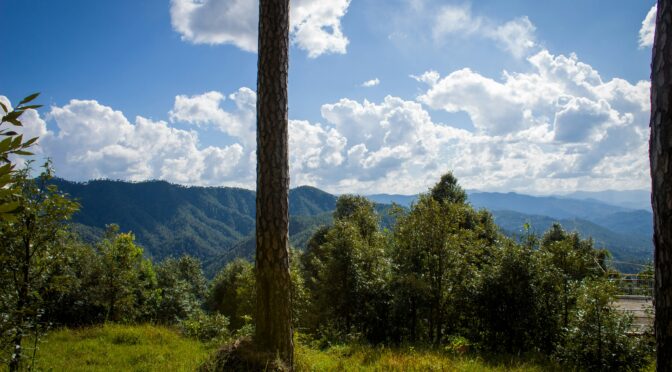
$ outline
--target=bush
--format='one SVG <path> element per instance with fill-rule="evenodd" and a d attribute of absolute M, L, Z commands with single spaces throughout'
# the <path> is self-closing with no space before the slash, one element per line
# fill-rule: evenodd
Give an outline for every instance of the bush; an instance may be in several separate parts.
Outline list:
<path fill-rule="evenodd" d="M 578 290 L 576 307 L 571 315 L 569 326 L 563 345 L 558 349 L 558 355 L 562 361 L 576 367 L 594 371 L 639 370 L 647 364 L 647 356 L 653 351 L 646 336 L 639 337 L 627 335 L 632 323 L 632 316 L 620 313 L 611 306 L 615 292 L 613 284 L 603 280 L 585 282 Z"/>
<path fill-rule="evenodd" d="M 228 329 L 229 323 L 229 319 L 225 316 L 221 314 L 207 314 L 203 312 L 197 312 L 189 318 L 181 321 L 180 326 L 182 332 L 185 336 L 197 339 L 204 342 L 220 342 L 229 338 L 230 334 Z"/>

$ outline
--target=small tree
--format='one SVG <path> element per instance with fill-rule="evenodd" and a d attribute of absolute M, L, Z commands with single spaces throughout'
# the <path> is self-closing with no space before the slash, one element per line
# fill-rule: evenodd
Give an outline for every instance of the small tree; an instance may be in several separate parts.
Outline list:
<path fill-rule="evenodd" d="M 216 276 L 213 280 L 209 291 L 207 303 L 208 307 L 212 310 L 220 313 L 227 317 L 230 321 L 230 330 L 235 331 L 246 325 L 254 314 L 256 297 L 255 288 L 255 284 L 254 265 L 246 260 L 240 259 L 236 259 L 225 266 Z"/>
<path fill-rule="evenodd" d="M 615 285 L 604 280 L 588 280 L 578 288 L 576 309 L 571 313 L 570 322 L 564 344 L 559 351 L 559 356 L 566 362 L 574 366 L 592 371 L 640 370 L 646 363 L 646 356 L 651 352 L 647 346 L 646 341 L 638 337 L 632 337 L 627 334 L 632 323 L 632 316 L 620 313 L 611 306 L 616 293 Z"/>
<path fill-rule="evenodd" d="M 188 318 L 200 310 L 205 300 L 207 288 L 207 282 L 202 272 L 200 261 L 196 258 L 189 256 L 183 256 L 178 259 L 172 258 L 168 258 L 164 260 L 156 266 L 157 282 L 160 293 L 160 300 L 157 311 L 156 320 L 166 323 L 176 322 Z"/>
<path fill-rule="evenodd" d="M 100 284 L 98 288 L 98 303 L 106 308 L 105 321 L 131 320 L 137 316 L 137 310 L 141 309 L 140 303 L 144 302 L 145 298 L 153 296 L 150 292 L 155 288 L 156 278 L 150 261 L 143 259 L 143 249 L 136 245 L 132 233 L 119 233 L 117 225 L 109 225 L 106 233 L 106 237 L 97 247 L 100 258 L 101 271 Z"/>
<path fill-rule="evenodd" d="M 13 180 L 14 186 L 22 195 L 17 199 L 18 207 L 12 218 L 0 220 L 0 276 L 3 308 L 8 310 L 3 314 L 3 339 L 10 341 L 2 348 L 9 354 L 9 370 L 14 371 L 18 370 L 23 356 L 22 343 L 24 336 L 39 325 L 39 319 L 43 311 L 43 296 L 52 284 L 49 280 L 51 272 L 63 258 L 68 235 L 65 223 L 78 208 L 78 204 L 60 193 L 55 186 L 49 183 L 52 177 L 51 163 L 45 163 L 43 171 L 37 179 L 32 179 L 30 166 L 16 173 Z"/>
<path fill-rule="evenodd" d="M 432 198 L 440 202 L 444 202 L 460 204 L 465 204 L 467 200 L 467 196 L 466 193 L 458 183 L 457 179 L 450 171 L 442 176 L 439 182 L 431 189 L 430 194 Z"/>
<path fill-rule="evenodd" d="M 378 218 L 371 202 L 362 197 L 346 195 L 339 198 L 334 216 L 335 221 L 333 226 L 327 229 L 318 230 L 311 240 L 304 261 L 306 286 L 309 291 L 312 305 L 310 318 L 314 323 L 308 326 L 314 330 L 320 331 L 329 338 L 339 338 L 361 332 L 371 341 L 382 341 L 387 331 L 385 326 L 387 306 L 387 284 L 389 277 L 389 261 L 383 245 L 383 237 L 378 228 Z"/>

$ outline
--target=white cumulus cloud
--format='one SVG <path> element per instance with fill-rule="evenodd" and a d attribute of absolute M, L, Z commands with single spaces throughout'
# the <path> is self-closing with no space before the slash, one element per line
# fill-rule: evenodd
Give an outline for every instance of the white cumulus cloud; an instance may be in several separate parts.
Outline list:
<path fill-rule="evenodd" d="M 232 44 L 246 51 L 257 52 L 258 12 L 258 1 L 242 0 L 171 0 L 171 20 L 174 29 L 181 34 L 183 39 L 198 44 Z M 309 57 L 314 58 L 327 53 L 345 53 L 349 40 L 343 33 L 341 27 L 341 19 L 346 13 L 351 0 L 333 0 L 329 1 L 309 0 L 297 0 L 292 2 L 290 9 L 291 42 L 307 52 Z"/>
<path fill-rule="evenodd" d="M 617 78 L 605 81 L 593 67 L 580 61 L 576 55 L 555 55 L 543 50 L 528 58 L 528 70 L 524 72 L 505 72 L 499 77 L 485 76 L 467 68 L 449 72 L 444 77 L 433 69 L 413 78 L 424 84 L 425 92 L 414 100 L 391 96 L 375 102 L 345 98 L 321 106 L 321 122 L 291 119 L 289 123 L 290 170 L 292 186 L 309 184 L 337 193 L 412 193 L 427 190 L 446 170 L 453 170 L 463 186 L 474 189 L 531 192 L 647 188 L 649 183 L 648 156 L 648 81 L 631 82 Z M 243 87 L 229 94 L 213 91 L 191 96 L 178 95 L 168 115 L 169 121 L 155 121 L 140 116 L 131 121 L 121 112 L 92 100 L 73 100 L 63 106 L 52 107 L 43 118 L 33 111 L 26 112 L 25 130 L 40 136 L 39 152 L 54 159 L 58 175 L 69 179 L 114 178 L 137 180 L 157 178 L 184 184 L 254 187 L 256 154 L 255 127 L 256 95 L 251 89 Z M 466 113 L 473 124 L 473 131 L 453 126 L 449 115 L 443 122 L 432 119 L 431 110 Z M 199 141 L 199 131 L 215 129 L 230 139 L 228 146 L 202 146 Z M 177 129 L 176 124 L 192 125 L 193 130 Z"/>
<path fill-rule="evenodd" d="M 656 18 L 657 10 L 657 5 L 653 4 L 655 5 L 650 9 L 642 23 L 639 33 L 639 47 L 642 48 L 650 47 L 653 45 L 655 29 Z"/>
<path fill-rule="evenodd" d="M 467 5 L 448 5 L 440 7 L 434 17 L 432 30 L 434 39 L 439 42 L 448 37 L 462 37 L 477 36 L 495 41 L 498 46 L 517 58 L 525 57 L 535 46 L 535 27 L 526 15 L 501 24 L 487 17 L 472 15 L 471 6 Z"/>
<path fill-rule="evenodd" d="M 139 116 L 132 123 L 120 112 L 92 100 L 73 100 L 61 107 L 53 105 L 44 118 L 32 110 L 23 114 L 23 134 L 40 136 L 38 144 L 34 149 L 35 153 L 52 158 L 58 176 L 71 180 L 82 181 L 101 178 L 119 179 L 135 181 L 151 179 L 161 179 L 176 183 L 192 185 L 216 185 L 251 186 L 255 180 L 246 173 L 255 164 L 244 157 L 243 147 L 239 144 L 222 147 L 200 146 L 197 132 L 177 129 L 162 121 L 155 121 Z M 48 130 L 45 122 L 54 122 L 54 130 Z"/>
<path fill-rule="evenodd" d="M 375 79 L 368 80 L 362 83 L 361 86 L 364 87 L 372 87 L 376 86 L 380 84 L 380 80 L 377 78 L 373 78 Z"/>
<path fill-rule="evenodd" d="M 518 185 L 515 177 L 502 175 L 502 180 L 488 184 L 492 188 L 507 184 L 510 190 L 518 187 L 523 191 L 543 191 L 545 187 L 552 190 L 581 188 L 596 189 L 608 187 L 643 188 L 648 187 L 648 165 L 646 156 L 648 136 L 648 81 L 641 81 L 634 84 L 618 78 L 605 82 L 594 68 L 580 61 L 576 55 L 555 56 L 544 50 L 528 58 L 532 71 L 525 73 L 504 73 L 501 79 L 490 78 L 467 69 L 457 70 L 442 78 L 433 71 L 420 76 L 431 76 L 429 89 L 417 99 L 428 107 L 452 112 L 467 112 L 476 130 L 470 138 L 478 140 L 480 155 L 493 171 L 508 169 L 520 159 L 525 161 L 518 166 L 528 168 L 520 177 L 527 179 L 531 186 Z M 491 146 L 499 142 L 504 147 L 496 151 Z M 484 167 L 473 166 L 482 176 Z M 482 180 L 475 188 L 484 188 Z M 614 163 L 628 169 L 615 168 Z M 487 153 L 498 155 L 486 157 Z"/>

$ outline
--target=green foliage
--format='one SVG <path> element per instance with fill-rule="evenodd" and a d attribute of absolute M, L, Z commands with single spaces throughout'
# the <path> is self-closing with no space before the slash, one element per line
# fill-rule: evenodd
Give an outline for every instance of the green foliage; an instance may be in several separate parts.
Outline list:
<path fill-rule="evenodd" d="M 152 299 L 157 297 L 156 286 L 156 275 L 150 262 L 142 257 L 143 252 L 141 248 L 135 244 L 133 233 L 119 233 L 117 225 L 111 225 L 106 233 L 106 237 L 96 247 L 99 255 L 101 271 L 101 275 L 98 289 L 97 304 L 105 307 L 106 311 L 105 320 L 118 321 L 128 321 L 145 316 L 151 310 L 142 305 L 151 306 Z"/>
<path fill-rule="evenodd" d="M 53 275 L 60 263 L 65 259 L 66 243 L 69 235 L 65 223 L 78 208 L 78 204 L 70 200 L 59 192 L 56 187 L 48 183 L 52 176 L 50 164 L 46 163 L 43 171 L 37 179 L 30 178 L 30 166 L 14 174 L 14 187 L 22 194 L 18 200 L 20 208 L 11 219 L 0 219 L 0 338 L 3 361 L 9 361 L 10 369 L 16 369 L 25 355 L 22 351 L 22 340 L 27 334 L 36 332 L 40 327 L 45 310 L 44 297 L 51 291 L 57 291 L 62 287 L 58 275 Z"/>
<path fill-rule="evenodd" d="M 230 338 L 230 334 L 228 329 L 229 321 L 227 317 L 219 313 L 211 314 L 207 314 L 201 311 L 199 311 L 194 313 L 187 319 L 182 320 L 179 324 L 180 329 L 184 335 L 204 342 L 216 342 L 220 343 Z"/>
<path fill-rule="evenodd" d="M 510 241 L 504 241 L 497 252 L 495 257 L 482 271 L 478 285 L 476 301 L 476 316 L 483 332 L 482 341 L 488 349 L 501 352 L 518 353 L 530 350 L 537 346 L 542 346 L 539 336 L 550 323 L 549 318 L 553 315 L 544 312 L 537 302 L 543 294 L 536 285 L 536 265 L 534 251 L 519 246 Z"/>
<path fill-rule="evenodd" d="M 384 238 L 378 229 L 378 217 L 371 202 L 362 197 L 346 195 L 339 198 L 334 216 L 335 223 L 332 227 L 320 230 L 309 242 L 303 265 L 306 269 L 304 278 L 310 299 L 310 319 L 306 319 L 306 326 L 311 330 L 332 335 L 337 338 L 350 337 L 360 333 L 368 339 L 374 341 L 385 340 L 386 334 L 388 292 L 386 286 L 389 281 L 390 263 L 384 248 Z"/>
<path fill-rule="evenodd" d="M 430 193 L 431 197 L 437 201 L 442 202 L 460 204 L 465 204 L 467 200 L 466 192 L 459 185 L 457 180 L 453 175 L 451 171 L 442 176 L 439 182 L 431 189 Z"/>
<path fill-rule="evenodd" d="M 178 322 L 183 319 L 190 318 L 199 313 L 207 295 L 207 282 L 201 269 L 201 264 L 199 260 L 190 256 L 183 256 L 177 259 L 173 258 L 166 259 L 156 266 L 157 284 L 160 291 L 160 299 L 156 313 L 155 320 L 165 323 Z"/>
<path fill-rule="evenodd" d="M 52 272 L 53 282 L 60 284 L 45 295 L 46 311 L 45 318 L 54 324 L 78 326 L 96 323 L 104 320 L 106 312 L 104 307 L 99 299 L 100 293 L 98 289 L 102 275 L 100 261 L 97 251 L 90 245 L 82 242 L 75 236 L 70 235 L 65 243 L 63 260 L 59 261 Z"/>
<path fill-rule="evenodd" d="M 461 227 L 465 222 L 467 210 L 465 205 L 441 202 L 427 195 L 423 195 L 407 215 L 400 217 L 394 231 L 394 283 L 397 323 L 404 328 L 399 330 L 402 338 L 414 341 L 420 339 L 439 344 L 446 329 L 454 328 L 457 317 L 456 312 L 464 309 L 464 302 L 468 297 L 467 293 L 473 284 L 471 280 L 473 267 L 468 263 L 467 252 L 472 235 Z"/>
<path fill-rule="evenodd" d="M 610 305 L 614 300 L 616 287 L 605 280 L 596 280 L 583 283 L 577 290 L 577 304 L 575 309 L 572 313 L 565 341 L 558 353 L 560 358 L 571 365 L 593 371 L 639 370 L 647 364 L 647 357 L 652 351 L 652 340 L 647 340 L 647 336 L 628 336 L 633 317 L 618 312 Z"/>
<path fill-rule="evenodd" d="M 295 328 L 300 328 L 303 324 L 303 320 L 308 316 L 310 300 L 308 290 L 306 286 L 304 275 L 301 271 L 302 256 L 303 256 L 302 252 L 292 249 L 290 252 L 290 268 L 291 290 L 292 314 L 292 322 Z"/>
<path fill-rule="evenodd" d="M 408 213 L 399 215 L 393 233 L 393 266 L 394 270 L 392 286 L 397 338 L 402 340 L 423 341 L 438 344 L 442 342 L 444 335 L 460 332 L 464 327 L 473 328 L 473 302 L 479 270 L 492 258 L 495 244 L 501 239 L 492 216 L 485 210 L 476 212 L 467 204 L 455 179 L 448 173 L 434 188 L 432 193 L 421 195 Z"/>
<path fill-rule="evenodd" d="M 24 98 L 17 106 L 10 110 L 4 103 L 0 102 L 1 117 L 0 122 L 0 220 L 12 219 L 15 213 L 19 212 L 22 207 L 20 199 L 22 195 L 16 184 L 15 175 L 15 166 L 12 162 L 10 155 L 17 155 L 22 156 L 33 155 L 28 150 L 37 140 L 37 138 L 32 138 L 24 141 L 22 135 L 7 127 L 9 125 L 20 127 L 23 125 L 20 119 L 22 114 L 27 110 L 40 108 L 42 105 L 29 105 L 40 93 L 34 93 Z"/>
<path fill-rule="evenodd" d="M 231 262 L 219 272 L 212 282 L 207 299 L 207 306 L 211 311 L 215 311 L 227 317 L 230 321 L 230 327 L 232 331 L 237 330 L 246 324 L 246 318 L 254 316 L 256 299 L 254 266 L 250 262 L 240 259 Z"/>

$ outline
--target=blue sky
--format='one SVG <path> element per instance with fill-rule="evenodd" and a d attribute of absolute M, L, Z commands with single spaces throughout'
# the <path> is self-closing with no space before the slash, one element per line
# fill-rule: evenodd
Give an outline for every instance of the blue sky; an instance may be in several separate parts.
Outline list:
<path fill-rule="evenodd" d="M 293 0 L 290 63 L 290 140 L 292 185 L 310 184 L 332 192 L 384 192 L 408 194 L 426 190 L 447 170 L 453 170 L 465 187 L 484 190 L 546 193 L 611 189 L 647 189 L 650 183 L 646 147 L 648 136 L 648 88 L 652 2 L 611 1 L 608 8 L 596 1 L 539 2 L 531 1 L 333 0 Z M 40 135 L 40 154 L 53 158 L 58 175 L 75 180 L 106 178 L 134 180 L 161 179 L 184 184 L 254 187 L 254 90 L 256 86 L 256 2 L 248 0 L 61 1 L 0 0 L 0 18 L 6 33 L 0 79 L 0 95 L 13 102 L 34 91 L 42 91 L 40 112 L 26 114 L 27 135 Z"/>

